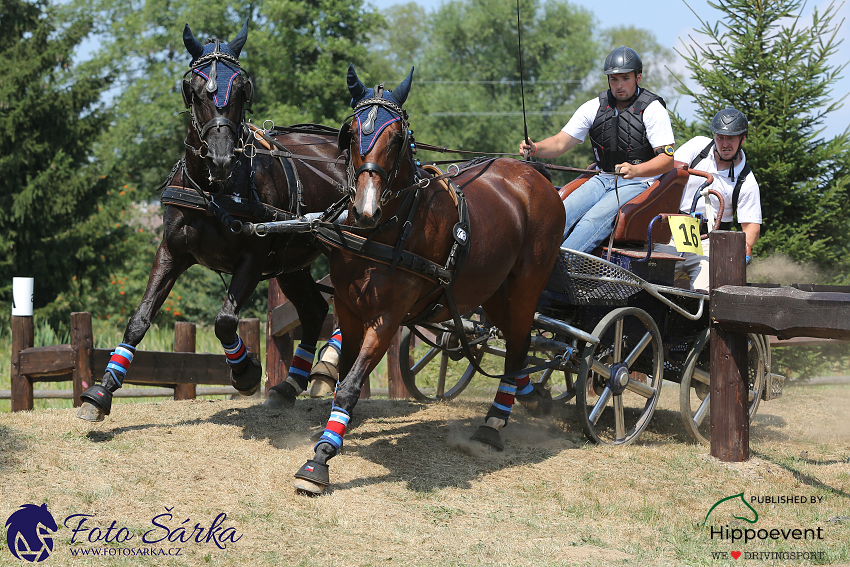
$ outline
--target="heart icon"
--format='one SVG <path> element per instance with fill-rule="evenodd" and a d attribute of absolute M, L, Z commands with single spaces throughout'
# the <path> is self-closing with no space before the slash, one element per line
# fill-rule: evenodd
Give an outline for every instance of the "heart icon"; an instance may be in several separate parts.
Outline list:
<path fill-rule="evenodd" d="M 741 552 L 739 551 L 732 551 L 731 554 L 732 557 L 737 560 L 741 555 Z"/>

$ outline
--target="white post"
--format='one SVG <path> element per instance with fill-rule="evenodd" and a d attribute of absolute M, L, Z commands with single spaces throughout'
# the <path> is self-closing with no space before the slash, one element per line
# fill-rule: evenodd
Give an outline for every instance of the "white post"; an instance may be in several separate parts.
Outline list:
<path fill-rule="evenodd" d="M 13 277 L 13 291 L 12 316 L 27 316 L 31 317 L 33 314 L 33 295 L 34 279 L 26 277 Z"/>

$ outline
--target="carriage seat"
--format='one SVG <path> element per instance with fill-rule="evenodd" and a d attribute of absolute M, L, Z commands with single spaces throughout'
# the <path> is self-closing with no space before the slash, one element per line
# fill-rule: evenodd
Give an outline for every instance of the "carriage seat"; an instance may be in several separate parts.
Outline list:
<path fill-rule="evenodd" d="M 621 206 L 616 223 L 614 235 L 615 246 L 645 246 L 647 241 L 647 229 L 652 219 L 660 213 L 678 213 L 683 190 L 688 180 L 687 164 L 676 161 L 673 168 L 659 178 L 649 187 L 638 196 Z M 657 223 L 653 228 L 652 243 L 667 243 L 671 237 L 669 226 L 665 223 Z M 591 178 L 592 174 L 582 174 L 581 176 L 561 188 L 559 193 L 562 200 Z"/>

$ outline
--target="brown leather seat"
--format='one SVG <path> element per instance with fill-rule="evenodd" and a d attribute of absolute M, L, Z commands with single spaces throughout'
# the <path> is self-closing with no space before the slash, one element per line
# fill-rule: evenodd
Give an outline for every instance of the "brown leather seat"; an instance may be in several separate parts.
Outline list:
<path fill-rule="evenodd" d="M 683 190 L 688 180 L 687 164 L 676 161 L 673 169 L 664 174 L 642 193 L 621 207 L 615 227 L 614 242 L 620 245 L 645 245 L 647 240 L 647 228 L 652 219 L 660 213 L 678 213 Z M 671 237 L 668 223 L 657 223 L 653 228 L 653 243 L 667 243 Z M 584 174 L 561 188 L 559 192 L 562 200 L 591 178 L 591 174 Z"/>

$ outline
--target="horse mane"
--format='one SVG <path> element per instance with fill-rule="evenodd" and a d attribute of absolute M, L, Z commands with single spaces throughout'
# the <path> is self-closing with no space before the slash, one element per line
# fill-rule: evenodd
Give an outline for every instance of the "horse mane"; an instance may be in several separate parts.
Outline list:
<path fill-rule="evenodd" d="M 553 179 L 550 171 L 546 167 L 544 163 L 535 161 L 526 161 L 525 164 L 529 165 L 540 173 L 551 183 L 553 183 Z"/>

